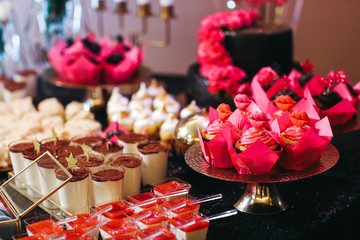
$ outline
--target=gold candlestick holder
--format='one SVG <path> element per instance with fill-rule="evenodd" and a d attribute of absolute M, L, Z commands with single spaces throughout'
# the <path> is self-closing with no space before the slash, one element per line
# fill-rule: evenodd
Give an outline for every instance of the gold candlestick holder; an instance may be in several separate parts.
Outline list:
<path fill-rule="evenodd" d="M 135 44 L 139 46 L 144 45 L 158 47 L 166 47 L 170 44 L 171 40 L 171 20 L 175 18 L 174 10 L 173 6 L 160 6 L 160 12 L 158 15 L 159 19 L 164 22 L 164 35 L 163 40 L 152 39 L 148 39 L 144 37 L 148 32 L 148 21 L 150 17 L 153 17 L 150 4 L 142 4 L 137 6 L 136 16 L 141 20 L 140 31 L 135 31 L 126 27 L 125 21 L 125 17 L 128 13 L 127 6 L 126 2 L 122 2 L 117 5 L 115 9 L 115 14 L 117 14 L 119 18 L 119 24 L 121 32 L 128 36 L 131 41 Z"/>

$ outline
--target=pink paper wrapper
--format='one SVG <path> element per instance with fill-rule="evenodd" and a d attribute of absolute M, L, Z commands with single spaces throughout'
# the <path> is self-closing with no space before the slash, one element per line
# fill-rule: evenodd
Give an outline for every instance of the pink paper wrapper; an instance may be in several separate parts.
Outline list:
<path fill-rule="evenodd" d="M 354 107 L 351 102 L 350 102 L 346 99 L 344 99 L 331 108 L 327 110 L 322 110 L 320 113 L 321 117 L 323 117 L 327 116 L 330 122 L 331 126 L 339 126 L 345 123 L 351 119 L 356 113 L 356 109 Z"/>
<path fill-rule="evenodd" d="M 203 140 L 200 130 L 198 129 L 199 140 L 203 155 L 205 161 L 212 166 L 219 168 L 230 168 L 234 166 L 231 159 L 228 145 L 228 141 L 235 141 L 239 136 L 235 133 L 231 131 L 229 127 L 225 127 L 222 131 L 215 136 L 212 140 L 208 141 Z"/>
<path fill-rule="evenodd" d="M 104 68 L 105 82 L 110 83 L 116 83 L 128 81 L 135 73 L 138 67 L 138 65 L 134 63 L 129 59 L 125 57 L 119 64 L 115 65 L 109 64 L 105 62 L 104 63 Z"/>
<path fill-rule="evenodd" d="M 63 55 L 63 52 L 66 47 L 66 42 L 64 41 L 65 40 L 59 39 L 54 47 L 51 48 L 47 55 L 47 56 L 49 60 L 52 64 L 55 70 L 61 78 L 66 79 L 65 68 L 65 62 L 66 62 Z"/>
<path fill-rule="evenodd" d="M 320 120 L 311 120 L 310 124 L 310 128 L 306 131 L 301 139 L 294 145 L 287 145 L 284 140 L 280 136 L 280 132 L 284 131 L 288 127 L 292 126 L 289 116 L 274 121 L 271 126 L 273 130 L 277 132 L 279 137 L 279 141 L 283 148 L 283 152 L 279 160 L 279 165 L 286 169 L 299 171 L 305 169 L 309 167 L 319 160 L 323 152 L 331 140 L 333 135 L 331 129 L 330 123 L 326 117 Z"/>
<path fill-rule="evenodd" d="M 357 108 L 358 104 L 358 97 L 354 97 L 350 92 L 345 83 L 339 83 L 334 87 L 334 91 L 335 91 L 344 99 L 346 99 L 352 103 L 355 108 Z"/>
<path fill-rule="evenodd" d="M 82 55 L 73 62 L 67 64 L 65 68 L 66 75 L 69 81 L 74 83 L 85 84 L 94 84 L 98 83 L 101 70 L 101 66 L 102 65 L 93 63 L 93 62 L 83 55 Z"/>
<path fill-rule="evenodd" d="M 228 142 L 229 150 L 231 157 L 232 162 L 239 174 L 254 175 L 267 175 L 276 170 L 277 162 L 282 151 L 282 149 L 275 151 L 272 150 L 268 147 L 260 140 L 257 141 L 251 146 L 241 153 L 237 153 L 233 146 L 234 142 L 229 135 L 231 135 L 230 129 L 225 129 L 224 134 Z"/>

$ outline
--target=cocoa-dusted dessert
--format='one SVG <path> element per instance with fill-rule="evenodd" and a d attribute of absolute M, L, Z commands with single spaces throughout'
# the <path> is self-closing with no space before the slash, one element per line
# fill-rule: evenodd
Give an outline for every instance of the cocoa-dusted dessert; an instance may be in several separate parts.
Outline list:
<path fill-rule="evenodd" d="M 84 153 L 82 147 L 77 145 L 64 145 L 66 146 L 61 146 L 56 149 L 56 156 L 59 157 L 69 157 L 71 152 L 74 155 L 72 156 L 77 156 L 82 154 Z"/>
<path fill-rule="evenodd" d="M 25 97 L 27 93 L 26 84 L 25 82 L 6 81 L 5 82 L 4 80 L 3 95 L 3 96 L 5 103 L 9 105 L 13 100 L 23 98 Z"/>
<path fill-rule="evenodd" d="M 132 193 L 138 192 L 140 191 L 141 183 L 141 170 L 142 158 L 140 155 L 136 154 L 132 154 L 128 153 L 129 154 L 117 154 L 113 156 L 109 159 L 109 162 L 110 166 L 114 166 L 117 167 L 122 166 L 125 170 L 124 182 L 124 186 L 123 197 L 127 199 L 127 196 Z"/>
<path fill-rule="evenodd" d="M 100 166 L 91 170 L 91 176 L 93 188 L 94 201 L 94 205 L 97 205 L 115 201 L 121 200 L 123 196 L 124 176 L 124 169 L 120 167 Z"/>
<path fill-rule="evenodd" d="M 59 189 L 58 194 L 59 192 L 60 205 L 67 210 L 72 214 L 85 213 L 88 211 L 88 197 L 89 191 L 88 193 L 89 188 L 88 183 L 89 170 L 83 167 L 79 168 L 75 167 L 76 160 L 75 160 L 70 156 L 68 159 L 70 167 L 66 168 L 72 175 L 72 176 L 69 182 L 61 188 Z M 60 168 L 56 168 L 55 171 L 56 179 L 56 183 L 60 184 L 68 178 L 68 175 Z"/>
<path fill-rule="evenodd" d="M 336 92 L 332 90 L 328 89 L 327 90 L 323 92 L 319 95 L 314 96 L 314 99 L 316 104 L 320 109 L 325 110 L 329 109 L 334 106 L 338 103 L 342 101 L 342 99 L 340 95 Z"/>
<path fill-rule="evenodd" d="M 92 147 L 92 150 L 97 153 L 104 156 L 106 163 L 109 159 L 109 158 L 115 154 L 123 153 L 122 152 L 123 148 L 125 148 L 121 145 L 118 145 L 112 142 L 106 142 L 106 140 L 105 140 L 100 144 L 96 145 Z"/>
<path fill-rule="evenodd" d="M 101 155 L 90 154 L 89 156 L 83 155 L 78 156 L 76 157 L 77 163 L 76 161 L 76 166 L 83 167 L 96 167 L 102 165 L 104 162 L 104 157 L 100 156 Z"/>
<path fill-rule="evenodd" d="M 126 153 L 132 153 L 136 154 L 138 153 L 137 149 L 137 145 L 140 144 L 142 144 L 148 142 L 148 138 L 149 139 L 147 135 L 141 134 L 130 133 L 128 134 L 123 134 L 118 137 L 119 140 L 118 141 L 120 144 L 124 146 L 123 152 Z"/>
<path fill-rule="evenodd" d="M 13 142 L 8 145 L 10 158 L 12 165 L 14 173 L 15 174 L 16 174 L 21 171 L 24 167 L 24 160 L 22 152 L 28 149 L 33 149 L 34 147 L 33 143 L 31 140 L 27 140 L 23 139 L 24 140 L 18 140 Z M 17 186 L 21 186 L 18 184 L 17 182 Z"/>
<path fill-rule="evenodd" d="M 48 139 L 43 139 L 41 142 L 42 147 L 43 147 L 48 150 L 51 154 L 55 154 L 58 147 L 65 146 L 70 144 L 70 140 L 66 138 L 55 138 L 57 139 L 51 138 L 46 138 Z"/>
<path fill-rule="evenodd" d="M 95 146 L 93 145 L 99 144 L 103 141 L 102 140 L 101 136 L 80 136 L 78 137 L 74 137 L 72 140 L 72 142 L 76 143 L 81 145 L 84 144 L 90 147 Z"/>
<path fill-rule="evenodd" d="M 168 161 L 167 147 L 157 141 L 151 141 L 144 144 L 139 144 L 137 147 L 139 154 L 143 159 L 142 172 L 142 182 L 143 186 L 162 180 L 166 178 L 167 168 L 167 159 Z"/>
<path fill-rule="evenodd" d="M 24 69 L 26 70 L 16 71 L 16 72 L 13 77 L 15 82 L 25 82 L 27 85 L 28 96 L 35 96 L 36 92 L 37 71 L 30 69 Z"/>
<path fill-rule="evenodd" d="M 39 175 L 40 187 L 41 191 L 43 194 L 47 194 L 51 192 L 58 187 L 55 176 L 54 171 L 58 166 L 54 159 L 49 156 L 50 155 L 45 155 L 45 156 L 38 160 L 37 163 L 39 171 Z M 59 198 L 58 192 L 57 191 L 48 198 L 58 204 L 60 203 Z M 56 208 L 56 206 L 55 206 L 48 201 L 46 199 L 43 203 L 45 207 L 50 208 Z"/>

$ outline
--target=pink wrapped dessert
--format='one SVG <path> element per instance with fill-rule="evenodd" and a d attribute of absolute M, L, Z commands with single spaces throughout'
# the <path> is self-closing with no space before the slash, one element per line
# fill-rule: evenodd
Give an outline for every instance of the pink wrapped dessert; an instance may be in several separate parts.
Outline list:
<path fill-rule="evenodd" d="M 231 122 L 227 120 L 232 113 L 228 104 L 220 104 L 216 111 L 212 108 L 209 109 L 209 124 L 206 129 L 202 131 L 203 132 L 198 131 L 200 143 L 205 161 L 212 166 L 220 168 L 229 168 L 233 167 L 233 166 L 229 152 L 226 138 L 223 133 L 225 129 L 228 129 L 233 135 L 236 139 L 238 129 Z"/>
<path fill-rule="evenodd" d="M 58 75 L 66 81 L 78 84 L 96 84 L 101 82 L 100 77 L 102 70 L 104 73 L 104 78 L 106 83 L 116 83 L 128 80 L 132 77 L 138 68 L 142 60 L 142 51 L 120 35 L 117 40 L 118 41 L 112 42 L 108 36 L 104 36 L 99 42 L 96 42 L 94 33 L 89 33 L 87 37 L 83 39 L 77 38 L 73 40 L 71 39 L 66 42 L 64 40 L 60 40 L 49 50 L 48 57 Z"/>
<path fill-rule="evenodd" d="M 275 167 L 282 149 L 277 139 L 274 138 L 274 134 L 268 130 L 268 122 L 269 120 L 263 112 L 254 112 L 249 117 L 252 127 L 244 131 L 240 137 L 236 141 L 232 141 L 229 136 L 230 134 L 227 129 L 225 133 L 228 137 L 227 138 L 229 146 L 234 146 L 230 151 L 232 161 L 236 169 L 240 174 L 257 175 L 261 175 L 270 174 L 270 171 Z"/>
<path fill-rule="evenodd" d="M 309 118 L 306 112 L 297 110 L 288 115 L 288 118 L 292 121 L 280 124 L 283 119 L 279 119 L 279 126 L 273 126 L 273 129 L 278 128 L 277 132 L 282 135 L 279 140 L 282 146 L 283 150 L 282 156 L 279 160 L 279 165 L 286 169 L 295 170 L 299 171 L 307 168 L 314 164 L 320 157 L 332 138 L 332 131 L 328 119 L 324 118 L 320 120 L 313 120 Z M 273 124 L 273 125 L 277 123 L 277 119 Z"/>

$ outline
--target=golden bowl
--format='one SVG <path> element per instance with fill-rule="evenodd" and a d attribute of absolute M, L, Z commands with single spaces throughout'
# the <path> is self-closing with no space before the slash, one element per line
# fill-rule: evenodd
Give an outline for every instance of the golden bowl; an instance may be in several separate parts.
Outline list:
<path fill-rule="evenodd" d="M 209 122 L 209 117 L 207 112 L 203 111 L 201 112 L 195 113 L 185 118 L 180 120 L 175 129 L 175 151 L 178 156 L 183 156 L 188 148 L 195 143 L 199 141 L 198 131 L 197 129 L 199 125 L 200 131 L 206 128 Z"/>

